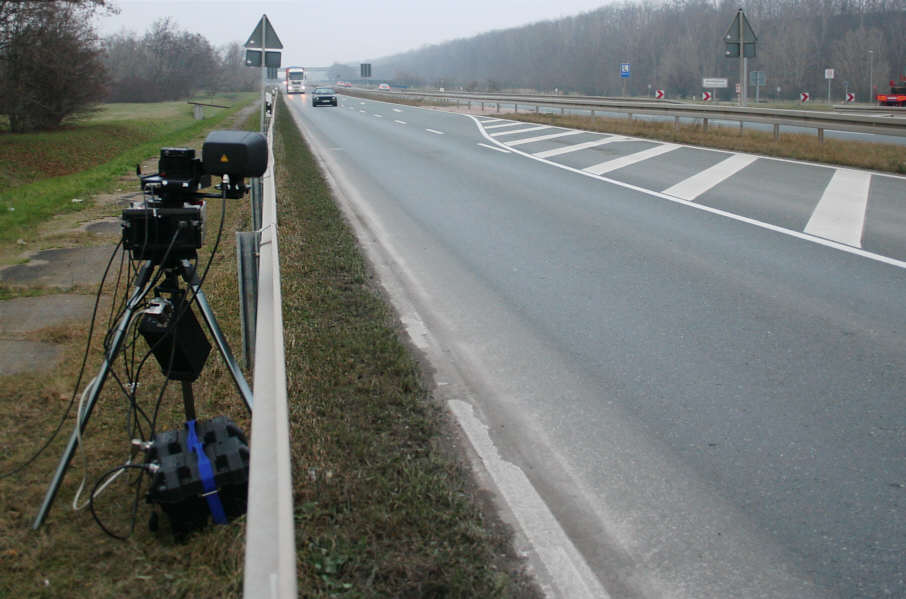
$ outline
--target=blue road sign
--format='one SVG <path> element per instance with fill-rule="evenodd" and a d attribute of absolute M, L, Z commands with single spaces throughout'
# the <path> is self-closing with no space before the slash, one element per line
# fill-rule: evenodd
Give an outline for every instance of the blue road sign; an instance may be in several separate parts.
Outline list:
<path fill-rule="evenodd" d="M 629 78 L 630 76 L 630 63 L 621 63 L 620 68 L 620 76 L 623 78 Z"/>

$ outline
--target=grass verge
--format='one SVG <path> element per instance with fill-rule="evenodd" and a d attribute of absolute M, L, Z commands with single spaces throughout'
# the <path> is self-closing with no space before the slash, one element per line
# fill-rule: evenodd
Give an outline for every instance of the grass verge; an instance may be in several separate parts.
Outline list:
<path fill-rule="evenodd" d="M 276 126 L 277 182 L 288 380 L 300 595 L 310 597 L 531 597 L 533 592 L 512 561 L 508 535 L 478 509 L 466 472 L 445 450 L 445 416 L 422 382 L 418 363 L 399 337 L 396 316 L 383 300 L 353 236 L 337 208 L 309 150 L 283 104 Z"/>
<path fill-rule="evenodd" d="M 113 380 L 108 380 L 45 524 L 37 533 L 29 530 L 75 421 L 71 410 L 56 441 L 29 467 L 16 475 L 0 478 L 0 597 L 238 597 L 241 593 L 244 546 L 244 519 L 203 531 L 184 544 L 176 543 L 165 527 L 153 534 L 147 525 L 152 509 L 140 501 L 134 533 L 124 542 L 109 537 L 97 527 L 88 510 L 72 511 L 71 502 L 84 472 L 88 490 L 103 473 L 128 458 L 131 435 L 125 429 L 131 412 Z M 54 368 L 0 378 L 0 471 L 5 473 L 26 460 L 53 431 L 72 396 L 86 340 L 87 321 L 47 328 L 23 336 L 25 340 L 52 343 L 62 348 L 63 358 Z M 248 201 L 228 201 L 222 238 L 204 288 L 226 338 L 239 340 L 234 231 L 248 227 Z M 225 414 L 249 431 L 248 416 L 219 355 L 213 351 L 199 380 L 193 384 L 199 418 Z M 122 476 L 98 498 L 98 508 L 107 526 L 120 535 L 129 531 L 134 493 L 128 477 Z M 171 382 L 163 392 L 157 430 L 168 430 L 181 426 L 183 417 L 180 385 Z M 153 357 L 143 370 L 139 403 L 149 413 L 163 381 Z M 198 254 L 202 268 L 211 254 L 224 203 L 216 199 L 207 205 L 207 245 Z M 95 332 L 83 386 L 98 371 L 102 356 L 102 338 L 109 319 L 102 317 Z M 32 288 L 0 294 L 2 298 L 54 293 L 44 288 Z M 204 132 L 198 132 L 194 138 L 180 137 L 180 144 L 200 149 Z M 244 124 L 245 129 L 258 130 L 257 112 Z M 140 358 L 147 349 L 140 341 L 135 349 Z M 157 155 L 158 147 L 153 147 L 140 160 Z M 108 283 L 104 295 L 109 298 L 115 285 Z"/>
<path fill-rule="evenodd" d="M 229 118 L 254 99 L 254 94 L 244 94 L 236 97 L 232 108 L 220 111 L 205 120 L 193 121 L 191 106 L 184 103 L 164 103 L 165 109 L 131 105 L 114 105 L 102 110 L 95 119 L 83 125 L 55 132 L 17 135 L 3 133 L 0 151 L 0 242 L 28 236 L 35 224 L 63 212 L 81 210 L 85 205 L 83 201 L 87 196 L 113 188 L 118 177 L 132 171 L 136 164 L 159 152 L 159 147 L 180 146 Z"/>

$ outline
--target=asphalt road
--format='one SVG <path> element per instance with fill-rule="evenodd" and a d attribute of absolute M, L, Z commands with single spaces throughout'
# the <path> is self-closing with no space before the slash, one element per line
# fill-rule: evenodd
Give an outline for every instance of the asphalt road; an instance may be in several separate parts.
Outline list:
<path fill-rule="evenodd" d="M 437 391 L 461 422 L 551 597 L 906 597 L 906 228 L 906 179 L 839 169 L 555 129 L 526 131 L 527 125 L 342 97 L 340 108 L 312 108 L 306 98 L 292 97 L 290 109 L 319 156 L 412 337 L 436 368 Z"/>

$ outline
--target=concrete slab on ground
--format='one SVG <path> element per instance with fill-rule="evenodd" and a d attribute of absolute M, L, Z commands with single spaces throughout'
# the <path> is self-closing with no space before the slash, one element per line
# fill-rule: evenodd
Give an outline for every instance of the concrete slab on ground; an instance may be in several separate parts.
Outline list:
<path fill-rule="evenodd" d="M 86 326 L 90 317 L 95 298 L 88 295 L 61 294 L 35 297 L 18 297 L 0 302 L 0 334 L 18 334 L 31 332 L 69 322 L 84 322 Z M 0 352 L 5 353 L 11 350 L 6 346 L 7 340 L 0 340 Z"/>
<path fill-rule="evenodd" d="M 78 248 L 41 250 L 26 263 L 7 267 L 0 271 L 0 282 L 16 285 L 41 286 L 69 288 L 78 285 L 94 286 L 98 283 L 115 246 L 109 245 Z"/>

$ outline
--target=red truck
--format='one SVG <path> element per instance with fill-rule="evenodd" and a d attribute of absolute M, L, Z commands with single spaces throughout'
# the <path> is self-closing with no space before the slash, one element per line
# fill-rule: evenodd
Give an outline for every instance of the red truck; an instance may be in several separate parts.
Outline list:
<path fill-rule="evenodd" d="M 890 87 L 891 89 L 889 94 L 881 94 L 877 95 L 878 104 L 884 106 L 895 106 L 906 107 L 906 76 L 901 76 L 899 82 L 890 81 Z"/>

